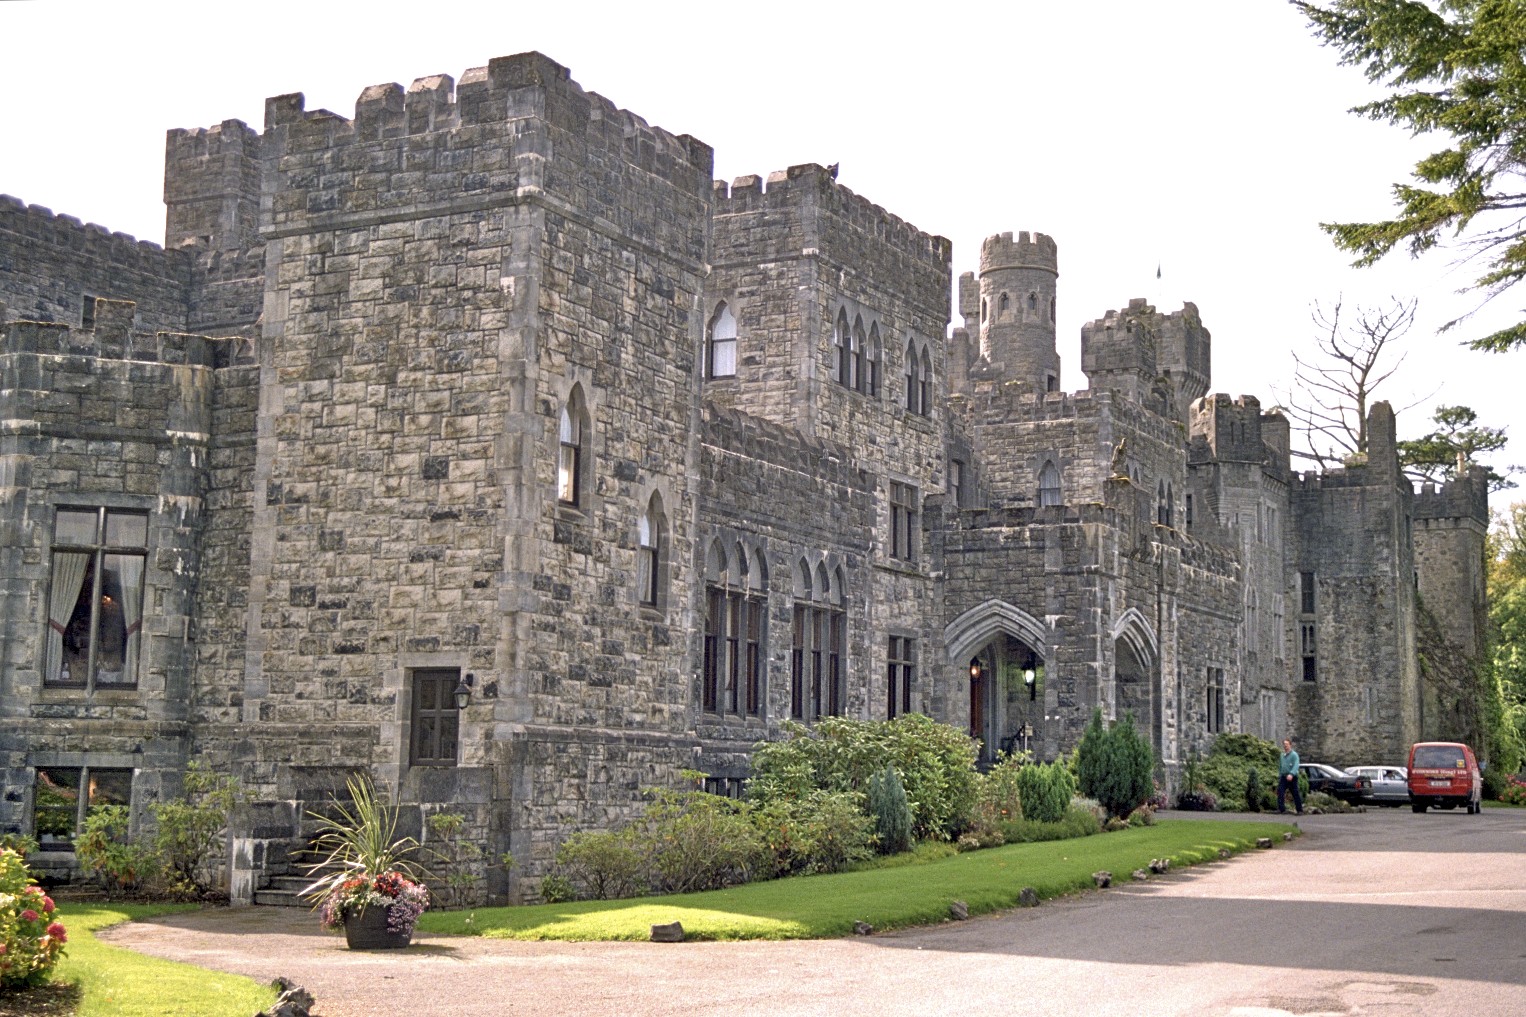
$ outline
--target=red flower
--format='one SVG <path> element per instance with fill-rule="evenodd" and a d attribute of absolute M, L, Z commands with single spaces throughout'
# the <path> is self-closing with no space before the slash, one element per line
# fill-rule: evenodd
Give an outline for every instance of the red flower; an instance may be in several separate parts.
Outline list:
<path fill-rule="evenodd" d="M 43 901 L 43 911 L 46 913 L 52 913 L 55 909 L 55 904 L 51 897 L 48 896 L 44 896 Z"/>
<path fill-rule="evenodd" d="M 48 925 L 46 932 L 49 937 L 61 944 L 67 942 L 66 928 L 60 923 L 56 921 Z"/>
<path fill-rule="evenodd" d="M 23 921 L 36 921 L 39 917 L 38 913 L 34 910 L 30 909 L 26 909 L 20 914 Z"/>

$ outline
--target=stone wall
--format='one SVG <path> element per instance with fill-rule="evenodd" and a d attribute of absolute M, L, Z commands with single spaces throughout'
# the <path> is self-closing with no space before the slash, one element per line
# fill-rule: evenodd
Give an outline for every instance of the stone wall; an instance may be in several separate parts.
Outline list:
<path fill-rule="evenodd" d="M 172 251 L 93 224 L 0 194 L 0 301 L 9 305 L 11 318 L 81 326 L 94 308 L 87 298 L 101 297 L 134 302 L 136 310 L 135 328 L 149 331 L 186 331 L 191 259 L 184 252 Z"/>
<path fill-rule="evenodd" d="M 232 368 L 240 352 L 234 343 L 178 334 L 132 331 L 136 311 L 131 301 L 96 301 L 94 330 L 23 321 L 0 324 L 0 416 L 10 422 L 0 442 L 0 465 L 7 497 L 0 506 L 4 584 L 0 597 L 0 717 L 0 766 L 8 790 L 0 809 L 0 830 L 29 828 L 34 766 L 99 767 L 134 770 L 133 802 L 146 803 L 177 787 L 189 747 L 193 660 L 189 644 L 200 572 L 208 462 L 218 375 Z M 135 683 L 92 682 L 86 687 L 43 686 L 55 517 L 60 509 L 104 508 L 144 513 L 148 526 Z"/>

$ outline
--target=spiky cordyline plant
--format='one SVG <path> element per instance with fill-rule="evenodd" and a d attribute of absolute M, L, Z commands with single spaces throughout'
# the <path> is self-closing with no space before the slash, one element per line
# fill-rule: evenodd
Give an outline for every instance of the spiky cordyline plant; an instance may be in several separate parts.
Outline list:
<path fill-rule="evenodd" d="M 378 876 L 390 872 L 400 873 L 416 881 L 420 877 L 407 856 L 420 846 L 414 837 L 396 837 L 397 809 L 379 794 L 369 774 L 356 774 L 346 780 L 351 804 L 333 800 L 334 816 L 308 813 L 323 823 L 315 845 L 323 859 L 308 867 L 310 877 L 329 870 L 302 891 L 302 896 L 319 906 L 348 880 L 360 875 Z"/>

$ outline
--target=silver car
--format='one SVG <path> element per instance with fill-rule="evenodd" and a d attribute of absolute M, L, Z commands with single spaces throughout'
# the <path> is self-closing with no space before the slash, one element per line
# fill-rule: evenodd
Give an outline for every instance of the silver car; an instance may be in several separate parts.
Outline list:
<path fill-rule="evenodd" d="M 1365 800 L 1371 803 L 1381 805 L 1400 806 L 1410 804 L 1411 800 L 1408 785 L 1407 768 L 1400 766 L 1357 766 L 1348 768 L 1351 773 L 1367 777 L 1371 780 L 1371 790 Z"/>

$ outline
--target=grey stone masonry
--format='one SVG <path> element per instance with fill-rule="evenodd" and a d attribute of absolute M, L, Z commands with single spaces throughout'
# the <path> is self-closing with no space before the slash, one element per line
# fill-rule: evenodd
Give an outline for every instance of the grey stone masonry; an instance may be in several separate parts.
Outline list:
<path fill-rule="evenodd" d="M 952 246 L 841 185 L 816 163 L 720 183 L 710 149 L 584 90 L 559 63 L 529 52 L 465 71 L 363 88 L 351 116 L 309 107 L 300 93 L 268 98 L 261 127 L 234 120 L 166 134 L 166 248 L 0 197 L 0 831 L 46 834 L 50 866 L 69 870 L 68 840 L 88 806 L 123 795 L 140 831 L 193 758 L 237 777 L 253 797 L 229 833 L 226 881 L 236 901 L 278 900 L 319 811 L 361 770 L 395 793 L 406 832 L 428 838 L 430 816 L 459 812 L 491 900 L 534 900 L 570 833 L 613 827 L 638 815 L 653 786 L 742 793 L 754 745 L 832 715 L 872 720 L 919 712 L 969 732 L 984 765 L 1006 750 L 1052 759 L 1071 750 L 1093 711 L 1134 719 L 1156 750 L 1163 782 L 1223 732 L 1296 737 L 1307 759 L 1398 764 L 1411 738 L 1463 728 L 1469 711 L 1447 669 L 1420 668 L 1418 645 L 1463 668 L 1482 651 L 1485 491 L 1479 470 L 1416 494 L 1398 470 L 1393 412 L 1373 407 L 1368 455 L 1324 476 L 1290 470 L 1288 420 L 1253 397 L 1210 394 L 1211 336 L 1193 304 L 1166 313 L 1136 298 L 1082 329 L 1083 390 L 1065 391 L 1055 337 L 1059 244 L 1043 232 L 994 234 L 956 287 L 960 325 L 949 331 Z"/>

